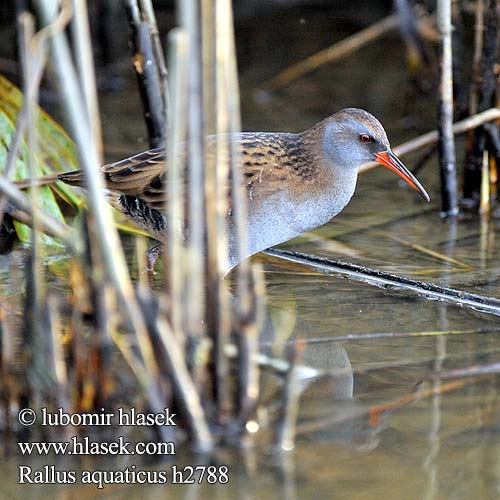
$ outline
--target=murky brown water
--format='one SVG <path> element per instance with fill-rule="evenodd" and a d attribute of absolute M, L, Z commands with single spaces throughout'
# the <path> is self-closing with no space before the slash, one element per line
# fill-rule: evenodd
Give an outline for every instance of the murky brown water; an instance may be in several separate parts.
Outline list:
<path fill-rule="evenodd" d="M 295 328 L 287 334 L 306 339 L 307 345 L 302 362 L 322 375 L 305 381 L 300 405 L 299 438 L 295 451 L 279 455 L 261 447 L 244 455 L 224 454 L 218 460 L 231 466 L 231 478 L 228 486 L 111 486 L 99 491 L 92 486 L 27 488 L 15 485 L 17 462 L 1 462 L 0 498 L 165 498 L 262 498 L 305 499 L 500 498 L 500 386 L 498 375 L 467 376 L 452 371 L 500 362 L 499 317 L 395 288 L 381 288 L 335 274 L 322 274 L 313 269 L 272 257 L 258 256 L 264 262 L 270 314 L 274 321 L 295 317 Z M 281 17 L 282 29 L 265 13 L 258 31 L 244 24 L 240 31 L 244 130 L 300 130 L 342 107 L 361 106 L 375 113 L 386 126 L 393 146 L 431 128 L 435 103 L 425 96 L 410 106 L 412 92 L 405 72 L 403 49 L 396 34 L 369 46 L 346 61 L 321 69 L 272 96 L 256 92 L 256 85 L 292 60 L 321 48 L 342 35 L 342 27 L 330 10 L 305 10 Z M 419 176 L 434 200 L 430 207 L 388 172 L 378 169 L 360 177 L 356 194 L 347 209 L 331 223 L 282 247 L 359 264 L 372 268 L 500 299 L 500 219 L 468 216 L 454 223 L 440 219 L 435 159 Z M 101 95 L 108 159 L 117 159 L 145 148 L 144 127 L 132 77 L 128 79 L 124 93 Z M 413 125 L 406 128 L 408 109 L 415 110 Z M 345 336 L 376 333 L 378 337 L 349 339 Z M 451 372 L 448 378 L 438 379 L 436 372 Z M 84 467 L 99 468 L 98 462 L 89 461 Z M 1 257 L 2 269 L 6 269 L 7 257 Z"/>

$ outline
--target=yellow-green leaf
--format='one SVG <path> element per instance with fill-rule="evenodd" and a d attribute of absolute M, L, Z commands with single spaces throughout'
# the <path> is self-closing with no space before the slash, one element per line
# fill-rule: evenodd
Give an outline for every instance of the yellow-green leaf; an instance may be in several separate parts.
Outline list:
<path fill-rule="evenodd" d="M 38 148 L 34 157 L 37 176 L 47 175 L 55 172 L 73 170 L 78 168 L 78 164 L 75 146 L 63 129 L 46 113 L 38 107 L 37 120 Z M 0 173 L 5 167 L 9 147 L 14 137 L 17 116 L 22 107 L 23 97 L 21 92 L 16 86 L 0 75 Z M 65 221 L 52 189 L 46 186 L 39 189 L 38 197 L 41 207 L 48 213 L 59 220 Z M 17 180 L 29 178 L 29 152 L 25 141 L 22 141 L 19 157 L 16 161 L 14 170 L 11 174 L 11 178 Z M 54 189 L 60 192 L 63 198 L 78 208 L 83 205 L 83 200 L 76 194 L 74 190 L 62 183 L 57 183 Z M 30 232 L 28 227 L 20 223 L 15 224 L 17 235 L 21 241 L 28 241 Z M 54 243 L 53 239 L 45 237 L 45 242 Z"/>

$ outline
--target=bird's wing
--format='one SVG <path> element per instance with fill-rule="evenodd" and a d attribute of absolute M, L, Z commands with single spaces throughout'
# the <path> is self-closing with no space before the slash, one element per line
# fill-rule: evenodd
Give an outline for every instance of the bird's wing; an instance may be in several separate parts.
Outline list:
<path fill-rule="evenodd" d="M 242 167 L 243 181 L 247 187 L 248 197 L 252 199 L 278 191 L 286 176 L 290 174 L 290 170 L 287 166 L 287 160 L 285 144 L 285 137 L 292 134 L 266 133 L 242 133 L 237 136 L 237 146 Z M 102 167 L 107 189 L 143 199 L 150 207 L 158 210 L 162 209 L 167 188 L 167 162 L 164 148 L 155 148 Z M 59 179 L 70 184 L 80 186 L 84 186 L 84 179 L 82 171 L 75 171 L 59 175 Z M 215 157 L 215 139 L 211 135 L 208 139 L 208 155 Z"/>
<path fill-rule="evenodd" d="M 151 208 L 161 209 L 164 203 L 166 186 L 166 156 L 164 148 L 156 148 L 138 154 L 123 160 L 110 164 L 104 165 L 102 168 L 107 188 L 114 191 L 133 196 L 139 197 L 149 204 Z"/>
<path fill-rule="evenodd" d="M 155 148 L 116 162 L 104 165 L 101 169 L 107 188 L 112 191 L 137 197 L 143 198 L 152 208 L 161 209 L 165 195 L 166 186 L 164 180 L 166 172 L 166 157 L 164 148 Z M 57 175 L 58 179 L 71 185 L 85 187 L 85 178 L 82 169 Z"/>

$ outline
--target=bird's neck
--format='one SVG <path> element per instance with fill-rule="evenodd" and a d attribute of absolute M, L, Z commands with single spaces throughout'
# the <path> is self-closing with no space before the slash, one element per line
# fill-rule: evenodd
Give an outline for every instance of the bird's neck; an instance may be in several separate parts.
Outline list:
<path fill-rule="evenodd" d="M 357 168 L 341 157 L 337 158 L 326 153 L 323 141 L 323 128 L 317 126 L 307 131 L 298 135 L 298 145 L 294 149 L 299 151 L 294 155 L 299 158 L 297 169 L 302 181 L 298 188 L 288 192 L 290 205 L 295 205 L 297 209 L 290 212 L 290 218 L 301 221 L 300 226 L 303 232 L 326 223 L 345 207 L 353 195 L 357 179 Z"/>

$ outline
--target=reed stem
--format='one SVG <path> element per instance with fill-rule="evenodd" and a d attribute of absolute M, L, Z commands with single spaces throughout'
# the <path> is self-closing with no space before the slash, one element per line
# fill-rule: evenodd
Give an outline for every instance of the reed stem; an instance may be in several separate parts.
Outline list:
<path fill-rule="evenodd" d="M 438 0 L 438 25 L 441 38 L 440 69 L 441 73 L 440 82 L 439 117 L 439 153 L 441 188 L 442 212 L 444 216 L 453 216 L 458 214 L 458 195 L 455 150 L 453 130 L 453 85 L 452 52 L 451 0 Z"/>

